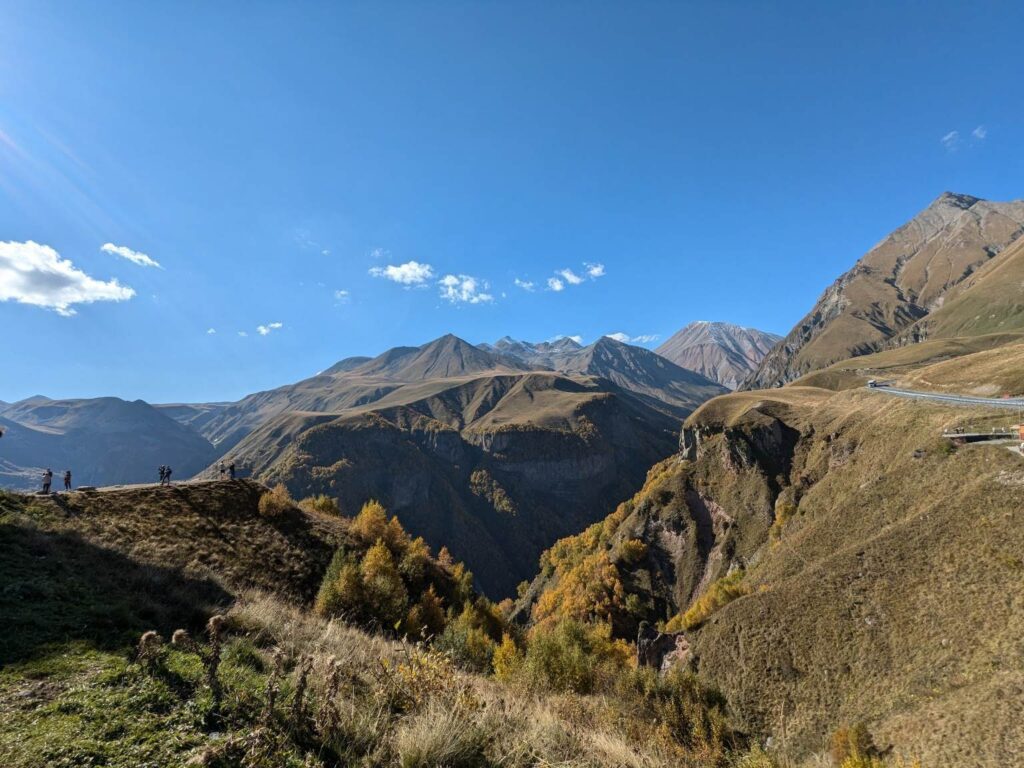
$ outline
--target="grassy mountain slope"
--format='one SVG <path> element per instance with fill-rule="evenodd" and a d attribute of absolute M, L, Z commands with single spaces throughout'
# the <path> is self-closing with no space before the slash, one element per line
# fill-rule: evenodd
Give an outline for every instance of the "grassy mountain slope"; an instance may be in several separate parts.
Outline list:
<path fill-rule="evenodd" d="M 297 495 L 321 493 L 340 499 L 343 510 L 353 511 L 369 498 L 378 498 L 415 534 L 437 547 L 445 545 L 473 570 L 485 590 L 494 597 L 511 594 L 519 581 L 532 575 L 539 553 L 556 540 L 608 514 L 615 501 L 638 489 L 647 467 L 672 452 L 678 421 L 604 380 L 539 372 L 426 382 L 407 386 L 365 407 L 342 415 L 286 413 L 262 426 L 237 446 L 234 456 L 267 483 L 283 482 Z"/>
<path fill-rule="evenodd" d="M 884 239 L 825 291 L 815 306 L 767 356 L 745 384 L 748 388 L 773 387 L 846 358 L 876 351 L 953 298 L 955 289 L 990 262 L 1000 260 L 1002 252 L 1024 232 L 1024 202 L 994 203 L 967 196 L 945 193 L 918 215 Z M 993 327 L 986 331 L 981 332 L 1010 329 Z"/>
<path fill-rule="evenodd" d="M 603 641 L 608 665 L 553 637 L 532 657 L 506 642 L 502 676 L 466 672 L 441 645 L 400 642 L 359 630 L 336 617 L 326 620 L 308 609 L 310 575 L 327 567 L 323 558 L 339 543 L 356 548 L 368 546 L 357 522 L 289 507 L 268 518 L 259 511 L 260 486 L 242 481 L 40 498 L 0 492 L 0 608 L 5 630 L 0 636 L 0 763 L 6 767 L 188 765 L 319 768 L 353 765 L 392 767 L 576 765 L 725 766 L 738 739 L 723 720 L 721 700 L 685 675 L 663 680 L 627 669 L 628 648 Z M 431 586 L 458 578 L 459 567 L 428 559 Z M 600 696 L 575 691 L 599 672 L 607 682 Z M 140 635 L 158 629 L 164 642 L 152 638 L 145 655 L 138 654 Z M 219 613 L 215 643 L 203 626 L 212 613 Z M 360 566 L 369 586 L 376 584 L 367 564 L 372 547 Z"/>
<path fill-rule="evenodd" d="M 918 322 L 894 343 L 901 343 L 920 339 L 966 337 L 1024 331 L 1024 241 L 1018 240 L 951 290 L 940 307 Z"/>
<path fill-rule="evenodd" d="M 642 492 L 590 532 L 558 544 L 542 559 L 542 574 L 519 606 L 541 622 L 573 610 L 592 611 L 596 601 L 577 602 L 565 585 L 595 583 L 590 570 L 601 564 L 606 584 L 618 582 L 622 597 L 599 603 L 617 630 L 627 636 L 641 619 L 664 620 L 691 607 L 691 612 L 674 622 L 689 627 L 693 669 L 722 690 L 743 728 L 786 741 L 804 756 L 823 749 L 828 734 L 844 725 L 864 720 L 879 744 L 924 757 L 926 764 L 1002 766 L 1010 756 L 1024 754 L 1024 732 L 1013 712 L 1024 706 L 1022 581 L 1024 536 L 1018 511 L 1024 507 L 1024 460 L 1001 445 L 952 448 L 939 436 L 945 427 L 1006 425 L 1013 415 L 904 401 L 862 388 L 839 391 L 802 386 L 732 394 L 712 400 L 687 419 L 687 451 L 654 467 Z M 958 373 L 971 372 L 959 385 L 1024 369 L 1024 343 L 919 367 L 906 375 L 956 386 Z M 720 580 L 732 573 L 728 596 Z"/>

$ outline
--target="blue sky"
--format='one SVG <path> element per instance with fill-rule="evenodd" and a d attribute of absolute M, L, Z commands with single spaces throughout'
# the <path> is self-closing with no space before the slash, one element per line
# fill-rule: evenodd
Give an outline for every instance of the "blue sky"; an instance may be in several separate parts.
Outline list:
<path fill-rule="evenodd" d="M 783 333 L 807 311 L 824 288 L 868 248 L 946 189 L 998 200 L 1024 197 L 1024 108 L 1015 95 L 1024 70 L 1018 50 L 1024 7 L 1007 3 L 456 3 L 16 3 L 0 3 L 0 285 L 0 398 L 114 395 L 158 401 L 230 399 L 307 376 L 341 358 L 455 333 L 471 341 L 580 335 L 587 342 L 609 332 L 663 339 L 692 319 L 721 319 Z"/>

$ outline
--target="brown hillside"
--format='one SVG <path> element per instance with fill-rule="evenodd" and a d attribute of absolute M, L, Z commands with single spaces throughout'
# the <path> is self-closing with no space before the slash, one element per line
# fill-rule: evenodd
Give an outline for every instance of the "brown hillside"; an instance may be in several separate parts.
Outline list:
<path fill-rule="evenodd" d="M 865 388 L 837 392 L 811 387 L 786 387 L 775 391 L 731 394 L 709 402 L 687 420 L 689 460 L 681 454 L 653 468 L 641 493 L 593 530 L 558 544 L 542 560 L 542 575 L 528 596 L 534 619 L 574 609 L 573 594 L 558 590 L 594 564 L 596 552 L 605 552 L 624 591 L 636 597 L 613 602 L 610 619 L 622 635 L 634 630 L 639 619 L 664 620 L 694 604 L 730 571 L 739 578 L 738 599 L 687 617 L 697 673 L 721 689 L 742 726 L 761 736 L 785 737 L 800 755 L 822 751 L 830 733 L 843 725 L 864 720 L 880 745 L 923 758 L 925 764 L 1001 766 L 1024 754 L 1024 731 L 1014 713 L 1024 706 L 1024 647 L 1018 642 L 1024 627 L 1018 596 L 1024 583 L 1024 527 L 1018 517 L 1024 505 L 1024 459 L 1000 445 L 951 448 L 939 435 L 948 427 L 1005 425 L 1012 415 L 903 401 Z M 973 381 L 1024 368 L 1024 344 L 921 367 L 913 374 L 920 381 L 940 379 L 952 387 L 958 372 L 969 371 Z M 638 558 L 634 538 L 645 545 Z"/>

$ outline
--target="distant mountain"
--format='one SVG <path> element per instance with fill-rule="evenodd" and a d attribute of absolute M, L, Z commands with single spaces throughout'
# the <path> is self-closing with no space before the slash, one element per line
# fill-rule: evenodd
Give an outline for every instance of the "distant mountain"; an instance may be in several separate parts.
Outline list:
<path fill-rule="evenodd" d="M 1024 201 L 992 202 L 965 195 L 944 193 L 927 208 L 880 242 L 825 291 L 814 307 L 764 359 L 757 370 L 743 385 L 748 388 L 773 387 L 844 359 L 877 351 L 919 322 L 921 329 L 929 325 L 922 320 L 964 291 L 970 280 L 1024 233 Z"/>
<path fill-rule="evenodd" d="M 725 388 L 697 372 L 679 366 L 659 355 L 644 348 L 623 343 L 606 336 L 585 347 L 566 337 L 552 342 L 533 343 L 504 338 L 492 345 L 479 345 L 485 350 L 492 350 L 507 357 L 513 357 L 526 365 L 572 375 L 600 376 L 635 394 L 649 399 L 649 404 L 683 417 L 709 398 L 725 392 Z"/>
<path fill-rule="evenodd" d="M 374 376 L 401 381 L 417 381 L 429 379 L 456 377 L 487 372 L 519 372 L 530 370 L 529 366 L 512 357 L 480 349 L 449 333 L 420 347 L 401 347 L 393 349 L 351 370 L 355 374 L 369 377 Z"/>
<path fill-rule="evenodd" d="M 553 370 L 558 370 L 560 361 L 567 356 L 584 349 L 582 345 L 567 336 L 551 341 L 534 343 L 512 339 L 507 335 L 492 345 L 486 343 L 478 345 L 483 350 L 513 358 L 526 365 Z"/>
<path fill-rule="evenodd" d="M 17 402 L 4 409 L 0 421 L 5 433 L 0 440 L 0 485 L 22 489 L 38 487 L 42 471 L 49 466 L 56 475 L 71 468 L 75 485 L 105 485 L 156 480 L 156 469 L 161 464 L 171 464 L 177 478 L 186 479 L 213 461 L 217 453 L 211 444 L 197 433 L 141 400 L 130 402 L 115 398 L 59 400 L 37 397 Z"/>
<path fill-rule="evenodd" d="M 755 371 L 763 358 L 781 338 L 777 335 L 724 322 L 697 321 L 689 324 L 672 336 L 654 351 L 683 368 L 695 371 L 732 390 Z"/>

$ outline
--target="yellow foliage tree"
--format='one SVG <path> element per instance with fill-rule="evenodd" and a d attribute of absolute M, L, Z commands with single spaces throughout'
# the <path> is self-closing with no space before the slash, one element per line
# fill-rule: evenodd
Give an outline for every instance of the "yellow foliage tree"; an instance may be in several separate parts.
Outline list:
<path fill-rule="evenodd" d="M 408 600 L 408 595 L 391 553 L 383 540 L 379 539 L 365 554 L 360 565 L 360 573 L 363 593 L 368 610 L 387 628 L 393 628 L 405 617 Z"/>
<path fill-rule="evenodd" d="M 364 504 L 357 515 L 353 520 L 350 529 L 352 533 L 368 544 L 383 538 L 388 524 L 386 510 L 379 502 L 372 500 Z"/>
<path fill-rule="evenodd" d="M 494 675 L 498 680 L 505 681 L 512 679 L 522 665 L 523 655 L 508 633 L 503 633 L 501 644 L 495 649 L 492 661 Z"/>

